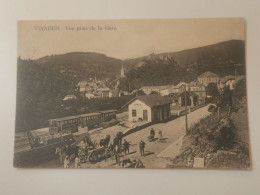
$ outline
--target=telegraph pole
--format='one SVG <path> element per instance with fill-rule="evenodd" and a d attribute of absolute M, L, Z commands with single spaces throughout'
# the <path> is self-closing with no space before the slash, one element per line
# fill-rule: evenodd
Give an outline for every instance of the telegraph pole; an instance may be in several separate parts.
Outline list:
<path fill-rule="evenodd" d="M 186 90 L 186 81 L 185 83 L 185 123 L 186 131 L 186 135 L 188 132 L 188 124 L 187 111 L 187 102 L 186 97 L 187 99 Z"/>

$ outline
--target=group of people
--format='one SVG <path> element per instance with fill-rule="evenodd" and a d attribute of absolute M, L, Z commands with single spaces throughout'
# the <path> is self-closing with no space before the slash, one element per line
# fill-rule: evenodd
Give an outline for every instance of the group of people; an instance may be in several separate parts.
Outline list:
<path fill-rule="evenodd" d="M 76 156 L 74 160 L 74 168 L 80 168 L 81 166 L 80 162 L 81 163 L 79 156 Z M 69 168 L 70 167 L 71 159 L 70 160 L 69 156 L 66 156 L 64 160 L 64 168 Z"/>
<path fill-rule="evenodd" d="M 150 141 L 154 141 L 155 139 L 155 130 L 152 128 L 151 127 L 150 134 L 148 137 L 149 142 Z M 158 133 L 159 135 L 159 140 L 163 139 L 162 138 L 162 132 L 160 129 Z"/>
<path fill-rule="evenodd" d="M 114 154 L 117 166 L 118 165 L 120 165 L 120 155 L 122 151 L 124 152 L 125 156 L 128 154 L 129 154 L 129 146 L 130 144 L 125 138 L 121 146 L 119 143 L 118 145 L 115 145 L 114 152 Z"/>
<path fill-rule="evenodd" d="M 106 148 L 106 157 L 109 156 L 114 156 L 117 165 L 120 165 L 120 156 L 123 151 L 125 156 L 129 154 L 129 148 L 130 144 L 125 138 L 122 143 L 122 141 L 116 139 L 112 142 L 110 141 Z M 88 136 L 86 136 L 84 140 L 79 144 L 79 148 L 78 152 L 75 156 L 74 161 L 74 167 L 76 168 L 80 168 L 83 161 L 82 162 L 82 157 L 81 152 L 86 153 L 86 148 L 91 148 L 91 147 L 95 148 L 94 142 L 93 144 Z M 61 154 L 60 157 L 60 162 L 64 164 L 64 168 L 69 168 L 69 167 L 72 160 L 66 153 L 66 155 L 65 159 Z M 140 153 L 141 156 L 145 156 L 145 150 L 146 144 L 142 139 L 139 143 L 139 147 Z M 151 127 L 150 134 L 150 138 L 154 139 L 155 133 L 154 129 L 152 128 Z M 162 137 L 162 132 L 160 129 L 158 133 L 159 134 L 159 138 L 161 141 Z M 62 150 L 60 150 L 60 154 L 62 153 Z"/>

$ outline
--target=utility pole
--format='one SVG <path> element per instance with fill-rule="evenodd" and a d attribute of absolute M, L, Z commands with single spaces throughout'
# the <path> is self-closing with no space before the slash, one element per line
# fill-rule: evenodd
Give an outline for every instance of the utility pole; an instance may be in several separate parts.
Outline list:
<path fill-rule="evenodd" d="M 187 135 L 188 131 L 188 124 L 187 111 L 187 102 L 186 97 L 187 99 L 186 88 L 186 81 L 185 83 L 185 122 L 186 132 Z"/>

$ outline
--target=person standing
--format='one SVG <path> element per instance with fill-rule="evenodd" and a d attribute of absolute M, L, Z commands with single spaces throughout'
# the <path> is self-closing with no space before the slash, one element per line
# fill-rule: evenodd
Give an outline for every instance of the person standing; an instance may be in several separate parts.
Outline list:
<path fill-rule="evenodd" d="M 64 160 L 64 168 L 69 168 L 70 161 L 68 156 L 66 156 Z"/>
<path fill-rule="evenodd" d="M 159 130 L 159 138 L 161 141 L 162 137 L 162 132 L 163 131 Z"/>
<path fill-rule="evenodd" d="M 129 153 L 129 144 L 124 138 L 124 144 L 123 142 L 124 150 L 125 156 L 127 151 L 128 155 Z"/>
<path fill-rule="evenodd" d="M 62 148 L 60 147 L 56 147 L 56 152 L 55 153 L 59 155 L 60 163 L 62 165 L 64 161 L 63 158 L 64 160 L 64 153 Z"/>
<path fill-rule="evenodd" d="M 80 168 L 80 158 L 77 156 L 76 155 L 75 162 L 75 168 Z"/>
<path fill-rule="evenodd" d="M 141 140 L 139 144 L 139 148 L 140 150 L 141 156 L 144 156 L 144 151 L 146 143 L 145 142 Z"/>
<path fill-rule="evenodd" d="M 119 147 L 117 144 L 115 147 L 115 156 L 116 164 L 119 165 L 120 165 L 120 161 L 119 152 L 120 152 Z"/>

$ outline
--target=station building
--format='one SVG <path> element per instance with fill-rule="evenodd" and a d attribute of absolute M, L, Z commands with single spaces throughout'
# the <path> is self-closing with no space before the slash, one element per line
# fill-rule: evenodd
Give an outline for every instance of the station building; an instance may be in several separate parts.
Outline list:
<path fill-rule="evenodd" d="M 136 121 L 145 121 L 149 122 L 156 123 L 168 120 L 170 117 L 170 105 L 172 101 L 169 97 L 165 97 L 155 94 L 157 95 L 148 95 L 138 96 L 129 101 L 128 103 L 123 106 L 124 107 L 128 106 L 128 120 L 133 122 Z"/>

